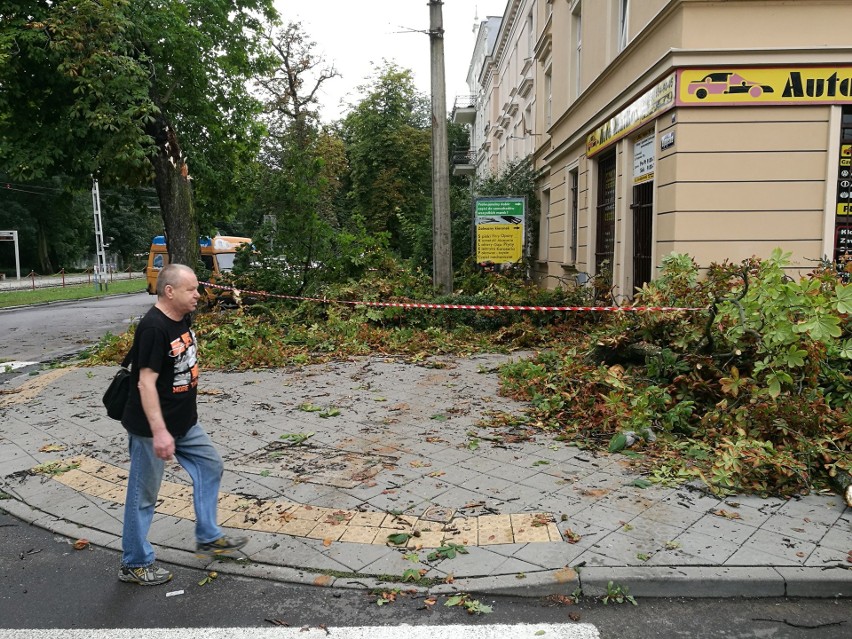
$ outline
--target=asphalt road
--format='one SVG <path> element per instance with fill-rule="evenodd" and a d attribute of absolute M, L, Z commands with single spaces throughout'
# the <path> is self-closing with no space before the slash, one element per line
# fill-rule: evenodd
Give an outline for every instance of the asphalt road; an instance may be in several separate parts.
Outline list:
<path fill-rule="evenodd" d="M 832 639 L 848 636 L 852 627 L 852 607 L 849 600 L 766 599 L 740 600 L 639 599 L 637 607 L 626 603 L 605 605 L 593 599 L 574 602 L 503 597 L 476 597 L 491 608 L 494 612 L 473 616 L 458 607 L 448 607 L 444 596 L 429 606 L 423 594 L 398 593 L 394 602 L 378 606 L 379 594 L 360 589 L 331 589 L 222 575 L 213 581 L 199 586 L 207 573 L 182 567 L 171 567 L 176 577 L 165 586 L 143 587 L 119 582 L 116 576 L 120 558 L 116 551 L 100 548 L 73 550 L 73 541 L 20 521 L 3 512 L 0 499 L 0 629 L 75 628 L 271 628 L 278 625 L 291 628 L 391 627 L 406 623 L 413 626 L 549 624 L 591 624 L 602 639 L 693 638 L 760 639 Z M 585 635 L 545 632 L 544 638 L 558 639 Z M 521 633 L 507 632 L 500 637 L 517 639 Z M 396 634 L 413 639 L 410 632 Z M 9 636 L 0 630 L 0 639 Z"/>
<path fill-rule="evenodd" d="M 65 359 L 95 344 L 107 333 L 120 333 L 125 331 L 131 322 L 135 321 L 153 305 L 155 298 L 144 292 L 130 295 L 121 295 L 0 310 L 0 384 L 11 375 L 25 373 L 27 368 L 6 371 L 10 362 L 32 362 L 47 363 Z"/>

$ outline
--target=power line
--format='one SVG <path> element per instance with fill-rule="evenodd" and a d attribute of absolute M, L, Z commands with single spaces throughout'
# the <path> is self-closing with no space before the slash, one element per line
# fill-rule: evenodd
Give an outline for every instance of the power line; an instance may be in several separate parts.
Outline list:
<path fill-rule="evenodd" d="M 53 191 L 58 192 L 63 192 L 64 189 L 56 187 L 45 186 L 35 183 L 27 182 L 29 183 L 19 183 L 14 181 L 7 180 L 0 182 L 1 183 L 7 186 L 11 185 L 17 187 L 22 187 Z"/>
<path fill-rule="evenodd" d="M 41 192 L 25 190 L 12 187 L 8 182 L 0 191 L 8 190 L 13 191 L 30 194 L 50 197 L 54 194 Z"/>

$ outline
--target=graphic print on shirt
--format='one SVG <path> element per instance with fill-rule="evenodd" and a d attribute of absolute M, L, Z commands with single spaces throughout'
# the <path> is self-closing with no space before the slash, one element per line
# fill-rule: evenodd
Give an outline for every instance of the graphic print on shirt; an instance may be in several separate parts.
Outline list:
<path fill-rule="evenodd" d="M 176 394 L 186 392 L 197 385 L 198 381 L 197 347 L 194 333 L 191 329 L 171 342 L 170 357 L 174 358 L 174 376 L 172 392 Z"/>

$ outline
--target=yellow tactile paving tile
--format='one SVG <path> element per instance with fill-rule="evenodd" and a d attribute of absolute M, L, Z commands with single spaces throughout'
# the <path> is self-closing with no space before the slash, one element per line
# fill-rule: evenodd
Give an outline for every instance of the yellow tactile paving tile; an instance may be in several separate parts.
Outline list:
<path fill-rule="evenodd" d="M 54 476 L 56 480 L 65 485 L 78 491 L 95 496 L 106 491 L 116 485 L 76 468 Z"/>
<path fill-rule="evenodd" d="M 345 530 L 346 526 L 339 524 L 319 523 L 305 536 L 308 538 L 336 541 L 340 538 Z"/>
<path fill-rule="evenodd" d="M 479 531 L 479 522 L 478 518 L 472 517 L 467 518 L 458 518 L 453 520 L 447 528 L 446 538 L 458 544 L 475 546 L 479 545 L 479 541 L 478 537 Z"/>
<path fill-rule="evenodd" d="M 219 512 L 219 524 L 230 528 L 245 529 L 250 529 L 256 520 L 251 518 L 244 512 L 233 513 L 229 511 L 225 513 Z"/>
<path fill-rule="evenodd" d="M 511 515 L 486 515 L 478 518 L 478 546 L 501 544 L 514 543 L 514 538 L 512 532 Z"/>
<path fill-rule="evenodd" d="M 514 543 L 536 543 L 561 541 L 562 537 L 550 513 L 530 513 L 457 517 L 446 523 L 406 515 L 327 508 L 274 499 L 251 499 L 228 493 L 219 493 L 219 523 L 223 526 L 253 531 L 284 534 L 332 542 L 339 541 L 387 546 L 388 536 L 404 532 L 414 533 L 404 546 L 411 548 L 437 548 L 448 542 L 469 546 L 480 546 Z M 120 504 L 124 503 L 127 475 L 125 469 L 85 456 L 78 456 L 65 461 L 75 466 L 72 470 L 53 476 L 55 480 L 79 492 Z M 157 513 L 191 520 L 195 519 L 191 486 L 174 482 L 163 481 L 155 509 Z"/>
<path fill-rule="evenodd" d="M 349 523 L 349 527 L 365 527 L 376 528 L 380 527 L 387 515 L 385 513 L 373 512 L 356 512 Z"/>
<path fill-rule="evenodd" d="M 271 514 L 266 514 L 260 517 L 251 525 L 251 529 L 263 532 L 276 533 L 280 530 L 285 522 L 278 513 L 273 513 Z"/>
<path fill-rule="evenodd" d="M 441 526 L 437 525 L 437 530 L 428 530 L 420 532 L 418 536 L 411 537 L 405 545 L 409 548 L 436 548 L 442 546 L 446 536 L 444 532 L 440 530 Z"/>
<path fill-rule="evenodd" d="M 343 533 L 340 538 L 340 541 L 355 543 L 369 544 L 373 544 L 377 537 L 381 529 L 374 526 L 358 526 L 350 524 L 346 526 Z"/>
<path fill-rule="evenodd" d="M 27 402 L 37 397 L 45 387 L 74 369 L 74 367 L 68 367 L 66 368 L 56 369 L 40 374 L 16 388 L 4 392 L 0 397 L 0 407 L 4 407 Z"/>
<path fill-rule="evenodd" d="M 317 522 L 315 521 L 303 519 L 294 519 L 287 522 L 279 529 L 279 533 L 301 537 L 305 537 L 317 526 Z"/>
<path fill-rule="evenodd" d="M 185 510 L 192 503 L 187 500 L 161 496 L 156 505 L 155 509 L 157 513 L 168 515 L 174 515 Z"/>
<path fill-rule="evenodd" d="M 512 525 L 512 533 L 516 543 L 542 542 L 546 542 L 550 541 L 547 526 L 550 522 L 540 515 L 528 514 L 512 514 L 510 517 Z"/>

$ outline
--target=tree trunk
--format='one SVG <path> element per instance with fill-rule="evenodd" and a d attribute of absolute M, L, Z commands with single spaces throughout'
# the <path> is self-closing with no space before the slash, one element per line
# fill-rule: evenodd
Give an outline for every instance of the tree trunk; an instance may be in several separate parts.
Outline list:
<path fill-rule="evenodd" d="M 176 132 L 165 120 L 159 119 L 149 129 L 149 133 L 154 137 L 158 150 L 157 154 L 151 159 L 155 174 L 154 181 L 159 200 L 166 237 L 170 263 L 186 264 L 195 270 L 199 268 L 198 226 L 194 210 L 188 166 L 179 145 Z"/>
<path fill-rule="evenodd" d="M 50 260 L 48 243 L 43 220 L 38 219 L 37 226 L 37 258 L 39 268 L 42 274 L 49 275 L 53 275 L 53 268 Z"/>

